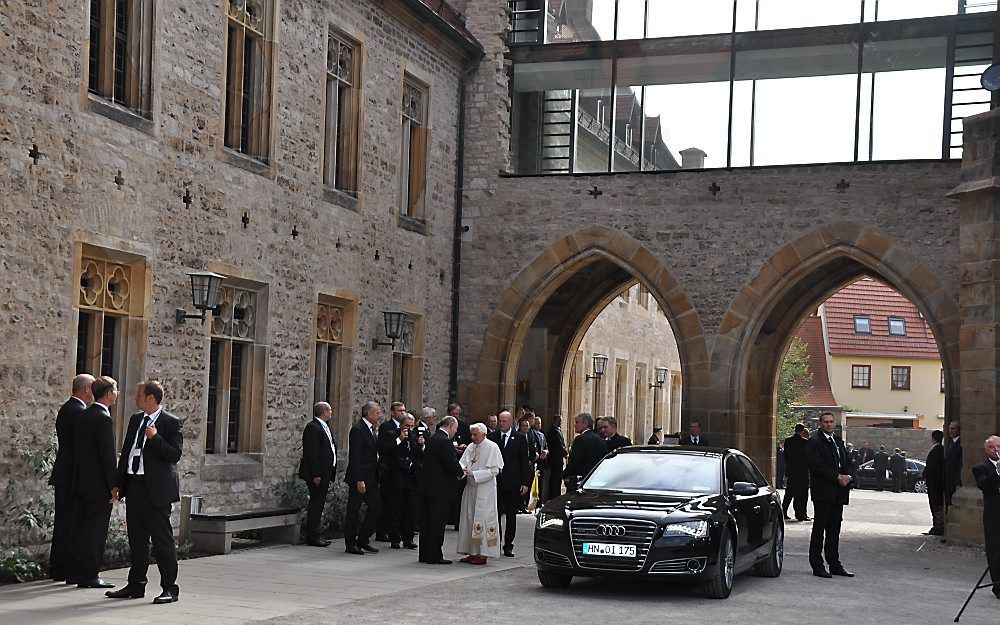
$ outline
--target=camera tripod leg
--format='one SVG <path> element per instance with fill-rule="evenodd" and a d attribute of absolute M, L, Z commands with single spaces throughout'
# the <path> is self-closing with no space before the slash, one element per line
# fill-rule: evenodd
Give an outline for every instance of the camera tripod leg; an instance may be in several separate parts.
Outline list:
<path fill-rule="evenodd" d="M 980 588 L 986 586 L 982 586 L 982 582 L 983 580 L 989 572 L 989 564 L 986 568 L 967 598 L 965 602 L 954 619 L 954 622 L 959 622 L 961 616 L 964 611 L 971 600 L 975 592 Z M 989 584 L 989 586 L 993 586 L 993 584 Z"/>

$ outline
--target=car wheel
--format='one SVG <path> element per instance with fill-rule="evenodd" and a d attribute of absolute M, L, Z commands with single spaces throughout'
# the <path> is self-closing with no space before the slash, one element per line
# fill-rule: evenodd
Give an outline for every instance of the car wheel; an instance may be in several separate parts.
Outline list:
<path fill-rule="evenodd" d="M 772 546 L 768 557 L 755 565 L 753 571 L 755 575 L 766 577 L 778 577 L 782 571 L 783 559 L 783 525 L 776 524 L 773 536 Z"/>
<path fill-rule="evenodd" d="M 715 573 L 711 579 L 702 586 L 702 591 L 704 595 L 710 598 L 723 599 L 728 597 L 731 592 L 735 570 L 735 552 L 732 538 L 729 530 L 724 530 L 719 545 L 719 551 Z"/>
<path fill-rule="evenodd" d="M 926 480 L 920 479 L 915 483 L 913 488 L 915 493 L 927 493 L 927 489 Z"/>
<path fill-rule="evenodd" d="M 539 581 L 544 588 L 565 588 L 569 587 L 573 576 L 547 572 L 539 570 L 537 573 Z"/>

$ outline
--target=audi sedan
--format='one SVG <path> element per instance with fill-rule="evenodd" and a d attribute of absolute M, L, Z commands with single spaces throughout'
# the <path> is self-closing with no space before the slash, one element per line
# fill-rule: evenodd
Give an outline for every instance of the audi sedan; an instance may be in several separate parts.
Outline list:
<path fill-rule="evenodd" d="M 715 598 L 728 598 L 736 575 L 747 570 L 766 577 L 777 577 L 782 571 L 784 527 L 779 495 L 749 458 L 737 450 L 701 447 L 624 447 L 607 455 L 575 491 L 547 502 L 538 513 L 534 537 L 534 555 L 538 577 L 543 587 L 568 587 L 575 576 L 668 579 L 699 582 L 704 595 Z"/>
<path fill-rule="evenodd" d="M 923 493 L 927 493 L 927 485 L 923 475 L 926 464 L 922 461 L 906 458 L 906 470 L 903 482 L 903 490 Z M 860 466 L 858 472 L 858 488 L 865 489 L 877 489 L 877 479 L 873 461 L 868 461 Z M 887 471 L 883 487 L 887 490 L 891 490 L 892 486 L 891 472 Z"/>

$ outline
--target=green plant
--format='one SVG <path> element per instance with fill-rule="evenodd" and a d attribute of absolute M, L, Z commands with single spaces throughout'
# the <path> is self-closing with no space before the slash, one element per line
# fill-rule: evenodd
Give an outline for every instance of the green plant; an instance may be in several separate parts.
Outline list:
<path fill-rule="evenodd" d="M 0 583 L 29 581 L 44 576 L 48 561 L 48 543 L 52 532 L 54 517 L 54 509 L 51 492 L 46 484 L 54 462 L 57 445 L 55 436 L 43 437 L 35 433 L 28 437 L 23 436 L 19 427 L 15 425 L 11 427 L 9 447 L 3 455 L 8 460 L 5 464 L 7 475 L 6 485 L 0 493 L 0 535 L 11 548 L 0 552 Z"/>
<path fill-rule="evenodd" d="M 7 583 L 21 583 L 41 578 L 44 574 L 43 564 L 36 560 L 36 555 L 23 548 L 19 548 L 0 552 L 0 584 Z"/>
<path fill-rule="evenodd" d="M 320 527 L 321 533 L 337 536 L 342 534 L 343 524 L 348 496 L 347 485 L 341 480 L 333 479 L 328 492 Z M 294 476 L 289 479 L 278 484 L 276 488 L 276 493 L 282 506 L 298 508 L 301 512 L 302 523 L 304 524 L 309 501 L 308 489 L 303 480 Z"/>
<path fill-rule="evenodd" d="M 777 388 L 777 404 L 776 408 L 777 424 L 777 434 L 779 441 L 792 435 L 797 420 L 792 408 L 802 397 L 807 389 L 812 385 L 813 378 L 808 365 L 809 358 L 806 345 L 797 335 L 792 341 L 782 361 Z"/>
<path fill-rule="evenodd" d="M 123 517 L 113 514 L 109 523 L 107 538 L 104 551 L 104 561 L 105 565 L 109 565 L 122 564 L 130 562 L 130 558 L 129 545 L 126 524 Z"/>

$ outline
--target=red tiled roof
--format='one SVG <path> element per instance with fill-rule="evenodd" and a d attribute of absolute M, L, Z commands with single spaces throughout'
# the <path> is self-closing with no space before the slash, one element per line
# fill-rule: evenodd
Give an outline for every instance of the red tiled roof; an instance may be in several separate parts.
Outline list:
<path fill-rule="evenodd" d="M 803 323 L 796 334 L 806 346 L 806 352 L 808 356 L 808 367 L 812 377 L 812 386 L 808 388 L 800 399 L 799 404 L 809 406 L 834 406 L 839 405 L 833 395 L 830 383 L 825 350 L 825 343 L 823 335 L 822 318 L 811 314 Z"/>
<path fill-rule="evenodd" d="M 830 355 L 857 355 L 938 359 L 939 355 L 934 337 L 929 327 L 911 302 L 895 290 L 871 278 L 864 278 L 843 288 L 828 299 L 824 306 Z M 905 320 L 906 336 L 890 336 L 888 330 L 888 317 L 898 317 Z M 854 315 L 864 315 L 870 318 L 871 334 L 856 334 L 854 326 Z"/>

